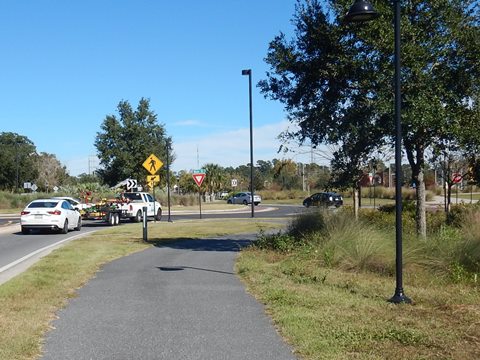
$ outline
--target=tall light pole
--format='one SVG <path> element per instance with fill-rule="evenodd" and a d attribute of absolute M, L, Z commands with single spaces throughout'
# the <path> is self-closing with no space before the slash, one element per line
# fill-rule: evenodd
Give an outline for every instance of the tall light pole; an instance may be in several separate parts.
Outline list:
<path fill-rule="evenodd" d="M 251 217 L 254 218 L 254 196 L 253 173 L 253 165 L 254 167 L 253 160 L 253 124 L 252 101 L 252 72 L 251 68 L 246 70 L 242 70 L 242 75 L 248 75 L 249 79 L 249 109 L 250 131 L 250 184 L 251 206 Z"/>
<path fill-rule="evenodd" d="M 166 176 L 167 184 L 167 193 L 168 213 L 168 217 L 167 221 L 172 223 L 171 216 L 171 208 L 170 187 L 170 161 L 169 156 L 170 158 L 171 142 L 171 138 L 167 138 L 166 141 L 166 168 L 167 172 Z"/>
<path fill-rule="evenodd" d="M 18 141 L 15 142 L 16 156 L 16 181 L 15 192 L 20 192 L 18 191 L 19 187 L 19 151 L 18 147 L 19 147 Z"/>
<path fill-rule="evenodd" d="M 395 184 L 396 234 L 396 286 L 394 296 L 389 301 L 393 303 L 411 303 L 411 299 L 406 296 L 403 289 L 402 230 L 402 174 L 401 161 L 402 155 L 401 144 L 402 138 L 401 115 L 401 74 L 400 51 L 401 47 L 400 36 L 400 23 L 401 13 L 400 0 L 393 0 L 394 6 L 394 35 L 395 51 L 394 56 L 395 78 L 395 165 L 396 179 Z M 378 17 L 378 13 L 373 8 L 369 1 L 363 0 L 356 0 L 345 17 L 346 22 L 362 22 L 372 20 Z"/>

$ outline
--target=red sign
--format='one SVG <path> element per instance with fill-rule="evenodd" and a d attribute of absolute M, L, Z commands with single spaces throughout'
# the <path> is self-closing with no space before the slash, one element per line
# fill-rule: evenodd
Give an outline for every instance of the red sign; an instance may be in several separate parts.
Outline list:
<path fill-rule="evenodd" d="M 196 173 L 192 175 L 194 180 L 199 187 L 201 186 L 206 175 L 207 174 L 201 173 Z"/>
<path fill-rule="evenodd" d="M 462 180 L 462 176 L 458 173 L 454 173 L 452 177 L 452 182 L 456 184 L 461 182 Z"/>

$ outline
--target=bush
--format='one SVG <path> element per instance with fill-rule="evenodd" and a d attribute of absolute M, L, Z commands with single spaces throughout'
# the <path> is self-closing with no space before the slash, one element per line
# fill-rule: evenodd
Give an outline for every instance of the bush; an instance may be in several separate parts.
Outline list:
<path fill-rule="evenodd" d="M 319 209 L 319 210 L 300 215 L 294 218 L 288 227 L 287 231 L 290 236 L 297 237 L 305 237 L 310 234 L 323 231 L 325 228 L 325 223 L 324 218 L 327 213 L 325 210 Z"/>
<path fill-rule="evenodd" d="M 471 273 L 476 277 L 480 272 L 480 211 L 470 211 L 464 218 L 464 222 L 461 228 L 462 236 L 463 241 L 459 243 L 455 250 L 456 260 L 465 270 Z"/>
<path fill-rule="evenodd" d="M 276 250 L 274 251 L 285 252 L 290 251 L 299 246 L 300 245 L 304 244 L 303 239 L 294 237 L 286 233 L 279 232 L 276 234 L 267 234 L 261 229 L 260 232 L 257 236 L 257 240 L 253 246 L 261 249 Z"/>
<path fill-rule="evenodd" d="M 447 221 L 450 225 L 457 227 L 462 227 L 465 222 L 471 220 L 473 214 L 478 213 L 480 209 L 478 202 L 474 204 L 464 204 L 452 205 L 450 210 L 448 214 Z"/>

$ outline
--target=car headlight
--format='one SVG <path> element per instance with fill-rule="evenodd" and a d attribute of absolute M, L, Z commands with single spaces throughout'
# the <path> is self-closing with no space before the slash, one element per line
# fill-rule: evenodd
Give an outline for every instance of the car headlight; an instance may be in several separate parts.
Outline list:
<path fill-rule="evenodd" d="M 329 201 L 333 201 L 333 197 L 330 196 L 329 199 Z"/>

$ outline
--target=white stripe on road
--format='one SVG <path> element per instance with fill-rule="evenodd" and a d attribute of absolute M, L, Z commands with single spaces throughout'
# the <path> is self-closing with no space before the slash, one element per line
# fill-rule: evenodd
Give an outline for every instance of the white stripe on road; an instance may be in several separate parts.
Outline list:
<path fill-rule="evenodd" d="M 15 261 L 0 268 L 0 273 L 1 273 L 27 260 L 31 258 L 36 255 L 60 245 L 65 242 L 70 241 L 82 236 L 86 235 L 86 233 L 84 234 L 79 234 L 63 240 L 37 250 L 20 258 Z"/>

